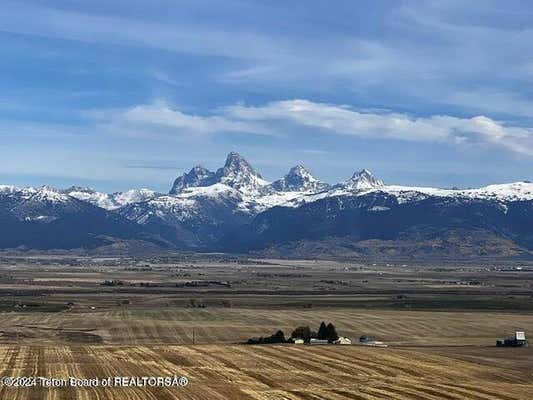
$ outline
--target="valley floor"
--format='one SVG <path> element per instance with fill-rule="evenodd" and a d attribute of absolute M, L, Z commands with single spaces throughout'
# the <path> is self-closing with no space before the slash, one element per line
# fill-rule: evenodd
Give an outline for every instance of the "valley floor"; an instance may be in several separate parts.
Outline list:
<path fill-rule="evenodd" d="M 118 400 L 223 399 L 300 400 L 321 399 L 463 399 L 508 400 L 533 398 L 533 348 L 495 348 L 495 340 L 518 330 L 533 332 L 532 284 L 533 274 L 529 266 L 471 265 L 359 265 L 333 262 L 254 260 L 156 260 L 0 258 L 0 376 L 8 377 L 99 378 L 122 376 L 185 376 L 190 381 L 186 387 L 147 387 L 0 387 L 0 399 L 29 400 L 114 399 Z M 321 321 L 334 323 L 339 334 L 355 341 L 364 334 L 386 343 L 390 347 L 282 345 L 240 345 L 250 337 L 269 336 L 281 328 L 287 337 L 295 327 L 307 325 L 316 330 Z"/>

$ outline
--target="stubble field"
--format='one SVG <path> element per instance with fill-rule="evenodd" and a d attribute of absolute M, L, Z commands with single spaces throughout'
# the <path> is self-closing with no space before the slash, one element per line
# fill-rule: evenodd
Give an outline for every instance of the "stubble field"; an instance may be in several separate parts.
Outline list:
<path fill-rule="evenodd" d="M 242 261 L 120 260 L 82 260 L 5 258 L 0 264 L 0 376 L 101 378 L 120 376 L 185 376 L 190 380 L 186 387 L 57 387 L 0 387 L 0 399 L 120 399 L 487 399 L 533 399 L 533 349 L 496 349 L 494 340 L 518 329 L 533 332 L 531 273 L 527 266 L 514 267 L 457 265 L 448 266 L 358 265 L 332 262 Z M 334 323 L 339 334 L 355 340 L 364 333 L 388 344 L 387 348 L 356 346 L 260 345 L 252 346 L 239 344 L 252 336 L 267 336 L 282 328 L 287 337 L 296 326 L 307 325 L 316 329 L 321 321 Z"/>

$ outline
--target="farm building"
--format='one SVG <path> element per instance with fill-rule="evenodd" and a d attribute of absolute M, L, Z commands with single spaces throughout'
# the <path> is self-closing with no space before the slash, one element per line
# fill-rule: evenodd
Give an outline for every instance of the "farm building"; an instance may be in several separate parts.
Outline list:
<path fill-rule="evenodd" d="M 503 339 L 498 339 L 496 343 L 497 347 L 526 347 L 528 346 L 528 342 L 526 338 L 525 333 L 524 331 L 516 331 L 514 337 L 510 337 Z"/>
<path fill-rule="evenodd" d="M 334 340 L 334 344 L 343 345 L 351 345 L 351 340 L 349 338 L 345 337 L 339 337 L 335 342 Z"/>
<path fill-rule="evenodd" d="M 359 338 L 359 345 L 373 346 L 378 347 L 388 347 L 387 345 L 380 341 L 378 341 L 368 336 L 364 335 Z"/>
<path fill-rule="evenodd" d="M 312 338 L 310 340 L 310 344 L 313 345 L 327 345 L 329 343 L 328 340 L 324 339 L 320 339 Z"/>

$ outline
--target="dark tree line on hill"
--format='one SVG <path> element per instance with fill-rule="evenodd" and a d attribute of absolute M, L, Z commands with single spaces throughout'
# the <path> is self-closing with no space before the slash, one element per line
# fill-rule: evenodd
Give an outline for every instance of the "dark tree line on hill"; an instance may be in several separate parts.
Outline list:
<path fill-rule="evenodd" d="M 313 339 L 327 340 L 330 344 L 339 339 L 335 326 L 331 323 L 325 324 L 325 322 L 321 322 L 318 331 L 312 331 L 309 326 L 302 326 L 295 328 L 291 334 L 290 338 L 286 339 L 282 330 L 278 330 L 275 334 L 267 337 L 251 338 L 245 343 L 249 344 L 268 344 L 291 343 L 298 339 L 302 339 L 305 343 L 309 343 Z"/>

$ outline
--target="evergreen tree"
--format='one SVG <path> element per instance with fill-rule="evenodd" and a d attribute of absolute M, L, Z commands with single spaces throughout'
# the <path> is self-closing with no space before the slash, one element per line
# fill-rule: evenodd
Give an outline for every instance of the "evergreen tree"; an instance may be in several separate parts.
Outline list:
<path fill-rule="evenodd" d="M 291 337 L 293 339 L 303 339 L 307 344 L 310 340 L 311 336 L 311 332 L 309 327 L 307 326 L 300 326 L 302 327 L 298 327 L 292 332 Z"/>
<path fill-rule="evenodd" d="M 271 336 L 271 343 L 285 343 L 285 337 L 283 331 L 279 330 L 275 333 L 275 334 Z"/>
<path fill-rule="evenodd" d="M 329 323 L 326 327 L 326 337 L 329 342 L 332 342 L 338 340 L 339 337 L 336 331 L 336 329 L 332 323 Z"/>
<path fill-rule="evenodd" d="M 327 330 L 326 325 L 324 321 L 322 321 L 319 328 L 317 336 L 317 338 L 322 340 L 327 339 Z"/>

